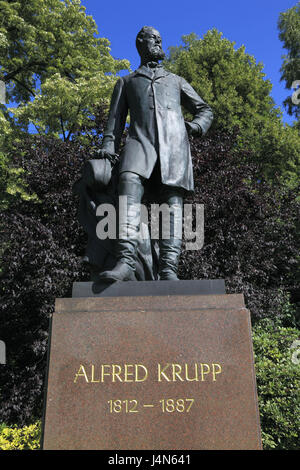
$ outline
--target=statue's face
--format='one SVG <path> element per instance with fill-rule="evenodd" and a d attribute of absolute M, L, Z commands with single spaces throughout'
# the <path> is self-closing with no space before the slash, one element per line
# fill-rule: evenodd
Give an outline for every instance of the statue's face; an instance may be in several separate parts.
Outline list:
<path fill-rule="evenodd" d="M 142 58 L 148 61 L 155 60 L 161 60 L 165 58 L 165 54 L 162 48 L 162 42 L 160 34 L 156 29 L 152 29 L 147 31 L 144 35 L 143 40 L 143 45 L 141 53 Z"/>

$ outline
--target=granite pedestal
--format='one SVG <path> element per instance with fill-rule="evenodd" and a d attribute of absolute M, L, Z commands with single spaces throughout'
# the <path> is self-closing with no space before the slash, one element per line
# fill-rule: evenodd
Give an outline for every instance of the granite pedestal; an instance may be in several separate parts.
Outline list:
<path fill-rule="evenodd" d="M 44 422 L 44 449 L 84 449 L 135 450 L 153 449 L 166 450 L 219 449 L 261 449 L 261 443 L 251 336 L 250 315 L 244 304 L 243 296 L 239 294 L 214 293 L 211 287 L 209 295 L 193 293 L 186 295 L 182 292 L 184 284 L 174 282 L 168 286 L 169 295 L 162 295 L 161 289 L 165 281 L 160 281 L 155 292 L 155 282 L 148 282 L 150 295 L 144 295 L 147 287 L 138 282 L 111 286 L 112 290 L 121 289 L 118 296 L 96 296 L 57 299 L 51 325 L 51 335 Z M 127 284 L 128 291 L 134 289 L 137 295 L 123 296 Z M 81 287 L 81 294 L 90 293 L 91 286 Z M 200 281 L 194 281 L 194 290 L 201 290 Z"/>

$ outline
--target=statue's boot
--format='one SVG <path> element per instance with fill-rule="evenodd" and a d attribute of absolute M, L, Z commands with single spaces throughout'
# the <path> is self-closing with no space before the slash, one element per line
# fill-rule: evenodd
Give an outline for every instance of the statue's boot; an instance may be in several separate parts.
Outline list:
<path fill-rule="evenodd" d="M 111 270 L 105 271 L 100 274 L 99 279 L 105 282 L 126 281 L 135 280 L 134 271 L 127 263 L 120 261 L 118 261 L 115 267 Z"/>
<path fill-rule="evenodd" d="M 139 237 L 138 233 L 140 229 L 141 209 L 140 204 L 144 189 L 140 179 L 138 175 L 127 172 L 120 175 L 119 186 L 119 209 L 120 216 L 119 219 L 119 238 L 116 243 L 116 253 L 117 263 L 115 267 L 111 270 L 100 273 L 99 279 L 106 282 L 123 281 L 135 280 L 135 273 L 137 257 L 137 248 Z"/>
<path fill-rule="evenodd" d="M 168 199 L 168 203 L 170 211 L 170 234 L 169 238 L 164 238 L 164 228 L 163 226 L 161 237 L 159 243 L 159 272 L 160 280 L 179 280 L 177 276 L 179 258 L 181 253 L 182 241 L 181 237 L 182 229 L 182 209 L 183 201 L 181 196 L 180 198 L 172 193 Z"/>
<path fill-rule="evenodd" d="M 169 240 L 160 240 L 159 272 L 160 280 L 173 280 L 175 281 L 179 280 L 177 276 L 179 258 L 182 244 L 181 240 L 175 239 Z"/>

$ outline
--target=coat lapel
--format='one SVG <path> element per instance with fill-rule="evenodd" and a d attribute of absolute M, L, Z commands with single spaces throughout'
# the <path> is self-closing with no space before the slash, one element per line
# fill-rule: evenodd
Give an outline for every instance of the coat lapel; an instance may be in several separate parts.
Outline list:
<path fill-rule="evenodd" d="M 152 70 L 145 66 L 141 66 L 136 70 L 134 74 L 137 75 L 141 75 L 145 76 L 150 79 L 155 79 L 155 80 L 159 78 L 164 77 L 169 74 L 163 67 L 158 67 L 155 69 L 154 70 L 154 75 Z"/>
<path fill-rule="evenodd" d="M 153 77 L 153 71 L 147 67 L 145 66 L 141 66 L 135 71 L 135 75 L 141 75 L 145 76 L 150 79 L 154 78 Z"/>

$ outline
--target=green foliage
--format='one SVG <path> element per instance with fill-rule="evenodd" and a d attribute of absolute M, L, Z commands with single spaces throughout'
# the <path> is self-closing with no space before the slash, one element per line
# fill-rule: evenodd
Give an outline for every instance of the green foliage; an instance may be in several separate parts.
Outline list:
<path fill-rule="evenodd" d="M 4 424 L 0 424 L 0 450 L 36 450 L 40 449 L 41 424 L 38 420 L 36 423 L 20 428 L 16 427 L 18 426 L 9 427 Z"/>
<path fill-rule="evenodd" d="M 262 125 L 258 139 L 258 144 L 261 148 L 257 150 L 257 160 L 259 160 L 264 172 L 265 177 L 270 181 L 275 180 L 294 188 L 297 186 L 300 180 L 300 136 L 298 130 L 294 127 L 288 126 L 284 126 L 278 121 L 270 119 L 266 119 Z M 254 148 L 257 144 L 254 141 L 250 147 Z"/>
<path fill-rule="evenodd" d="M 300 57 L 299 53 L 300 49 L 300 1 L 297 5 L 280 14 L 278 23 L 279 33 L 279 38 L 283 43 L 283 47 L 289 52 L 283 56 L 283 63 L 281 69 L 281 80 L 286 81 L 286 89 L 291 89 L 293 82 L 300 79 Z M 299 127 L 300 113 L 300 106 L 293 103 L 290 95 L 284 102 L 285 105 L 289 114 L 295 116 L 298 121 L 298 125 Z"/>
<path fill-rule="evenodd" d="M 235 43 L 223 38 L 221 33 L 214 29 L 207 32 L 201 40 L 194 35 L 183 36 L 184 47 L 171 48 L 167 64 L 174 73 L 184 76 L 187 80 L 212 107 L 215 115 L 214 126 L 227 129 L 235 126 L 244 127 L 249 125 L 249 120 L 254 126 L 258 116 L 265 116 L 271 114 L 278 115 L 280 111 L 274 109 L 274 103 L 270 95 L 272 87 L 270 81 L 264 79 L 265 75 L 262 71 L 263 67 L 261 63 L 256 64 L 255 58 L 246 53 L 244 45 L 236 50 Z"/>
<path fill-rule="evenodd" d="M 294 341 L 300 339 L 300 331 L 295 328 L 287 328 L 269 319 L 263 319 L 253 327 L 253 341 L 260 416 L 261 421 L 263 445 L 264 449 L 282 449 L 295 450 L 299 449 L 300 409 L 300 364 L 293 363 L 292 358 L 293 351 L 292 346 Z"/>
<path fill-rule="evenodd" d="M 235 49 L 235 43 L 223 38 L 221 33 L 214 29 L 207 32 L 202 39 L 193 34 L 183 37 L 183 46 L 170 48 L 170 53 L 165 65 L 173 72 L 185 78 L 197 91 L 201 97 L 211 105 L 214 113 L 214 120 L 213 127 L 220 129 L 232 129 L 235 125 L 240 128 L 239 147 L 252 150 L 256 160 L 261 165 L 263 174 L 270 179 L 279 179 L 293 187 L 299 179 L 300 173 L 300 138 L 296 129 L 283 125 L 281 109 L 275 107 L 274 102 L 270 94 L 272 87 L 270 81 L 265 78 L 262 63 L 257 63 L 254 57 L 245 52 L 245 46 Z"/>
<path fill-rule="evenodd" d="M 33 123 L 39 133 L 62 134 L 67 141 L 89 117 L 93 105 L 98 102 L 108 100 L 115 81 L 115 76 L 120 70 L 130 68 L 127 60 L 116 60 L 110 55 L 109 40 L 99 37 L 95 22 L 91 16 L 87 16 L 80 0 L 21 0 L 14 2 L 0 0 L 0 79 L 7 84 L 7 102 L 15 101 L 20 106 L 9 110 L 15 115 L 15 122 L 21 130 L 27 130 L 29 124 Z"/>
<path fill-rule="evenodd" d="M 24 201 L 32 200 L 33 201 L 37 200 L 36 194 L 29 194 L 27 191 L 27 185 L 24 180 L 24 170 L 21 168 L 17 168 L 11 165 L 8 156 L 0 152 L 0 209 L 2 210 L 7 209 L 9 205 L 15 198 L 19 198 Z M 18 155 L 21 157 L 23 155 Z"/>
<path fill-rule="evenodd" d="M 19 125 L 24 129 L 29 123 L 33 123 L 39 134 L 46 134 L 58 137 L 60 133 L 66 142 L 76 133 L 80 134 L 83 125 L 89 130 L 93 127 L 92 114 L 94 103 L 104 102 L 109 100 L 113 86 L 115 82 L 115 77 L 105 75 L 102 71 L 98 71 L 93 74 L 86 74 L 90 76 L 80 78 L 73 82 L 57 73 L 41 85 L 41 89 L 36 96 L 35 100 L 20 106 L 16 109 L 10 109 L 14 114 Z"/>
<path fill-rule="evenodd" d="M 11 142 L 15 140 L 17 138 L 16 137 L 13 132 L 13 124 L 12 119 L 7 110 L 5 106 L 0 104 L 0 151 L 5 152 L 10 148 Z"/>
<path fill-rule="evenodd" d="M 38 133 L 43 135 L 62 136 L 65 141 L 72 139 L 74 135 L 79 136 L 82 141 L 91 141 L 95 133 L 94 111 L 96 105 L 108 103 L 116 79 L 116 75 L 120 70 L 130 68 L 127 60 L 115 60 L 110 54 L 109 40 L 99 37 L 95 22 L 91 16 L 87 16 L 80 0 L 21 0 L 12 2 L 8 0 L 0 0 L 0 79 L 6 83 L 6 103 L 16 102 L 19 106 L 7 108 L 6 105 L 0 105 L 0 207 L 7 207 L 12 198 L 19 197 L 26 199 L 30 198 L 22 181 L 22 170 L 11 169 L 9 155 L 15 144 L 22 142 L 28 133 L 29 125 L 34 125 Z"/>

